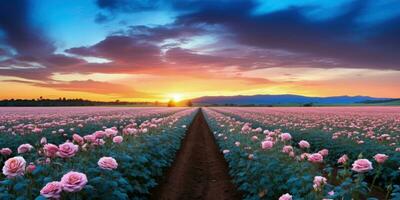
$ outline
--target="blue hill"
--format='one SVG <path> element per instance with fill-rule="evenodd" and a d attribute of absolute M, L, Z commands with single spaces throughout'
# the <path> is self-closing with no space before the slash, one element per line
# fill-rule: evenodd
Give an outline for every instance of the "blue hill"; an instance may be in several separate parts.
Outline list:
<path fill-rule="evenodd" d="M 242 96 L 243 95 L 235 96 L 208 96 L 197 98 L 192 100 L 193 103 L 200 104 L 215 104 L 219 105 L 226 104 L 247 105 L 251 104 L 264 105 L 289 104 L 305 104 L 309 103 L 318 104 L 347 104 L 358 103 L 367 101 L 388 100 L 391 98 L 380 98 L 365 96 L 343 96 L 321 97 L 312 97 L 297 95 L 293 95 L 286 94 L 282 95 L 264 95 Z"/>

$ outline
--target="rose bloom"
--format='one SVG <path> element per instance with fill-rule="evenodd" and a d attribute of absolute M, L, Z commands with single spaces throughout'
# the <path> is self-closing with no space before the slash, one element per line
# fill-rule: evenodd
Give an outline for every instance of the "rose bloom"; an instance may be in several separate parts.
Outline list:
<path fill-rule="evenodd" d="M 339 165 L 340 164 L 344 164 L 347 163 L 348 159 L 349 159 L 347 155 L 345 154 L 341 156 L 338 160 Z"/>
<path fill-rule="evenodd" d="M 257 141 L 258 139 L 258 137 L 256 136 L 252 136 L 251 139 L 253 141 Z"/>
<path fill-rule="evenodd" d="M 223 149 L 223 154 L 226 154 L 230 152 L 230 150 L 225 149 L 224 151 Z"/>
<path fill-rule="evenodd" d="M 94 134 L 95 138 L 98 139 L 102 138 L 106 136 L 106 132 L 102 131 L 96 131 Z"/>
<path fill-rule="evenodd" d="M 101 146 L 105 144 L 105 141 L 102 139 L 96 139 L 92 144 L 95 146 Z"/>
<path fill-rule="evenodd" d="M 91 135 L 85 135 L 84 138 L 87 142 L 94 142 L 96 138 L 93 134 Z"/>
<path fill-rule="evenodd" d="M 0 150 L 0 154 L 4 156 L 8 156 L 12 154 L 12 150 L 9 148 L 3 148 Z"/>
<path fill-rule="evenodd" d="M 112 128 L 105 129 L 106 136 L 109 137 L 113 137 L 117 135 L 118 134 L 118 130 L 114 127 Z"/>
<path fill-rule="evenodd" d="M 82 145 L 84 143 L 84 139 L 79 135 L 77 134 L 73 134 L 72 138 L 73 136 L 73 142 L 74 140 L 77 144 Z"/>
<path fill-rule="evenodd" d="M 78 151 L 78 146 L 70 142 L 66 142 L 60 145 L 59 146 L 59 150 L 57 154 L 59 157 L 64 158 L 69 158 L 74 156 Z"/>
<path fill-rule="evenodd" d="M 388 156 L 384 154 L 376 154 L 373 158 L 375 159 L 377 163 L 381 164 L 385 162 L 388 158 Z"/>
<path fill-rule="evenodd" d="M 287 153 L 289 153 L 293 151 L 293 147 L 289 145 L 287 145 L 283 147 L 282 152 Z"/>
<path fill-rule="evenodd" d="M 280 136 L 281 140 L 284 141 L 288 141 L 292 139 L 292 136 L 288 133 L 282 133 Z"/>
<path fill-rule="evenodd" d="M 100 158 L 98 162 L 98 166 L 103 169 L 110 170 L 116 169 L 118 166 L 118 164 L 114 158 L 110 157 L 103 157 L 101 158 Z"/>
<path fill-rule="evenodd" d="M 307 159 L 310 154 L 308 153 L 302 153 L 300 156 L 301 160 L 303 160 Z"/>
<path fill-rule="evenodd" d="M 19 146 L 17 150 L 17 151 L 19 154 L 24 153 L 30 152 L 33 148 L 33 146 L 29 144 L 23 144 Z"/>
<path fill-rule="evenodd" d="M 285 194 L 279 197 L 279 200 L 292 200 L 292 196 L 288 193 Z"/>
<path fill-rule="evenodd" d="M 271 149 L 273 147 L 274 143 L 271 141 L 262 141 L 261 144 L 261 148 L 264 149 Z"/>
<path fill-rule="evenodd" d="M 49 143 L 47 144 L 45 144 L 43 148 L 45 156 L 48 157 L 53 158 L 57 156 L 57 153 L 59 149 L 56 145 Z"/>
<path fill-rule="evenodd" d="M 25 171 L 26 166 L 26 162 L 24 158 L 20 156 L 16 156 L 7 160 L 4 164 L 2 171 L 4 175 L 10 178 L 16 177 L 19 176 L 23 176 Z"/>
<path fill-rule="evenodd" d="M 36 168 L 37 167 L 33 164 L 35 163 L 30 163 L 26 168 L 26 170 L 28 173 L 32 173 Z"/>
<path fill-rule="evenodd" d="M 301 140 L 299 143 L 300 148 L 304 149 L 309 148 L 310 148 L 310 144 L 306 141 L 305 140 Z"/>
<path fill-rule="evenodd" d="M 66 174 L 61 178 L 61 182 L 63 186 L 63 190 L 67 192 L 77 192 L 83 189 L 83 188 L 87 183 L 88 181 L 86 175 L 82 173 L 71 171 Z"/>
<path fill-rule="evenodd" d="M 240 146 L 240 142 L 236 141 L 235 144 L 235 146 L 239 147 Z"/>
<path fill-rule="evenodd" d="M 116 136 L 113 138 L 113 142 L 118 144 L 121 143 L 122 143 L 123 139 L 123 137 L 121 136 Z"/>
<path fill-rule="evenodd" d="M 314 185 L 313 186 L 314 190 L 319 191 L 323 188 L 321 187 L 327 183 L 327 179 L 325 177 L 319 176 L 315 176 L 313 181 Z"/>
<path fill-rule="evenodd" d="M 319 153 L 312 153 L 314 154 L 310 154 L 308 157 L 308 161 L 312 162 L 313 163 L 322 163 L 323 161 L 323 156 Z"/>
<path fill-rule="evenodd" d="M 47 138 L 46 137 L 42 137 L 40 141 L 40 145 L 41 144 L 43 145 L 47 143 Z"/>
<path fill-rule="evenodd" d="M 368 159 L 359 159 L 355 161 L 352 165 L 352 170 L 357 172 L 360 173 L 366 172 L 373 169 L 372 164 Z"/>
<path fill-rule="evenodd" d="M 322 149 L 324 150 L 320 150 L 318 153 L 325 157 L 326 156 L 330 153 L 329 152 L 327 149 Z"/>
<path fill-rule="evenodd" d="M 40 191 L 40 194 L 45 197 L 47 198 L 54 199 L 59 199 L 60 197 L 60 195 L 63 189 L 63 187 L 62 183 L 55 181 L 47 183 Z"/>

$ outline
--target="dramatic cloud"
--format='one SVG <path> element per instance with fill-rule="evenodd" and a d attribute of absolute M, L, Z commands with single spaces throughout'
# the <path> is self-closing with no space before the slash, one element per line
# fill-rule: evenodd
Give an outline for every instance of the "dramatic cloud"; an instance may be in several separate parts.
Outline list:
<path fill-rule="evenodd" d="M 290 7 L 286 9 L 264 14 L 254 14 L 255 4 L 250 1 L 240 1 L 234 4 L 227 2 L 215 6 L 211 3 L 192 13 L 185 15 L 179 17 L 177 24 L 199 24 L 222 25 L 233 34 L 237 42 L 243 44 L 261 48 L 286 50 L 292 52 L 302 54 L 306 57 L 310 56 L 323 58 L 336 59 L 344 67 L 375 68 L 381 68 L 400 69 L 400 62 L 398 58 L 400 55 L 400 44 L 400 40 L 397 36 L 400 31 L 400 27 L 395 25 L 400 23 L 400 17 L 395 17 L 387 20 L 383 23 L 372 25 L 366 27 L 357 23 L 358 18 L 367 5 L 368 1 L 356 1 L 347 5 L 346 12 L 336 17 L 328 19 L 322 21 L 310 19 L 303 14 L 305 10 L 314 8 L 302 7 Z M 370 34 L 364 34 L 367 30 Z"/>
<path fill-rule="evenodd" d="M 21 55 L 33 56 L 34 55 L 41 55 L 50 53 L 54 51 L 54 48 L 51 42 L 44 38 L 42 32 L 38 29 L 33 26 L 29 18 L 29 10 L 31 3 L 29 0 L 17 0 L 13 1 L 1 1 L 0 12 L 0 30 L 4 31 L 5 35 L 5 39 L 6 45 L 10 46 L 14 49 Z"/>
<path fill-rule="evenodd" d="M 27 84 L 39 87 L 46 87 L 64 91 L 84 91 L 98 94 L 121 95 L 125 93 L 147 96 L 137 91 L 136 85 L 127 88 L 125 84 L 110 83 L 96 80 L 62 81 L 53 79 L 53 74 L 74 74 L 89 75 L 94 73 L 121 74 L 131 75 L 140 74 L 155 76 L 173 82 L 177 79 L 188 81 L 187 77 L 204 80 L 211 78 L 226 83 L 236 82 L 242 86 L 261 87 L 297 82 L 289 77 L 276 79 L 265 74 L 263 76 L 249 77 L 254 71 L 269 69 L 296 70 L 311 68 L 319 70 L 342 69 L 359 69 L 400 71 L 400 3 L 396 1 L 379 2 L 370 0 L 360 1 L 345 0 L 331 1 L 318 1 L 224 0 L 153 0 L 98 0 L 84 3 L 59 0 L 70 10 L 40 1 L 18 0 L 10 1 L 0 0 L 0 76 L 28 80 Z M 60 9 L 60 12 L 42 13 L 47 9 Z M 62 34 L 50 37 L 53 28 Z M 82 33 L 96 33 L 97 38 L 86 42 L 93 36 Z M 67 40 L 71 45 L 65 45 L 64 35 L 68 35 Z M 381 79 L 387 78 L 389 74 L 380 74 Z M 119 88 L 114 94 L 109 88 Z M 166 85 L 164 81 L 156 80 L 161 85 Z M 64 28 L 64 24 L 74 28 Z M 224 85 L 215 84 L 223 89 Z M 103 34 L 97 34 L 98 29 Z"/>

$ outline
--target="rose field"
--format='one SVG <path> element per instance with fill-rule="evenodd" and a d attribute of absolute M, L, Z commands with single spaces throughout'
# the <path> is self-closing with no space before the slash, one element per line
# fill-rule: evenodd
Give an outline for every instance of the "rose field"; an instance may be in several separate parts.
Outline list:
<path fill-rule="evenodd" d="M 13 199 L 162 199 L 277 199 L 281 200 L 300 199 L 357 199 L 400 199 L 400 107 L 214 107 L 196 108 L 176 107 L 172 108 L 150 107 L 42 107 L 0 108 L 0 166 L 2 170 L 0 177 L 0 200 Z"/>

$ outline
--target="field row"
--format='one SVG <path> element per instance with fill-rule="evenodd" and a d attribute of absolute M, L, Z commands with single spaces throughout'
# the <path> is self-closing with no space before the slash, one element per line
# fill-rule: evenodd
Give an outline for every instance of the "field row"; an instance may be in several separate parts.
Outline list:
<path fill-rule="evenodd" d="M 291 196 L 295 199 L 396 199 L 400 198 L 400 173 L 399 169 L 400 163 L 399 143 L 400 113 L 398 108 L 371 108 L 209 108 L 205 110 L 209 125 L 214 132 L 217 141 L 229 164 L 232 176 L 239 189 L 245 192 L 245 199 L 277 199 Z"/>
<path fill-rule="evenodd" d="M 168 108 L 94 108 L 76 109 L 54 108 L 44 111 L 39 109 L 10 111 L 2 110 L 0 121 L 2 125 L 0 137 L 2 175 L 0 175 L 0 199 L 99 199 L 147 199 L 150 189 L 156 185 L 156 180 L 163 174 L 163 170 L 171 164 L 178 149 L 187 127 L 191 122 L 195 114 L 196 109 Z"/>

